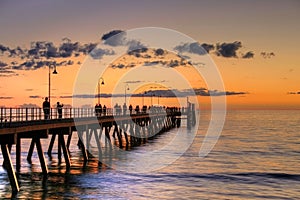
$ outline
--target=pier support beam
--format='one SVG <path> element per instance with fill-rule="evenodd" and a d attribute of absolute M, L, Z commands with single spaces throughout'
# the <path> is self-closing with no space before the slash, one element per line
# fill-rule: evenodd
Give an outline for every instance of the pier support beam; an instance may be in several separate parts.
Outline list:
<path fill-rule="evenodd" d="M 16 150 L 16 171 L 19 172 L 20 172 L 21 166 L 21 138 L 17 135 Z"/>
<path fill-rule="evenodd" d="M 69 152 L 65 143 L 64 136 L 63 134 L 59 134 L 59 144 L 61 149 L 62 149 L 64 155 L 65 163 L 66 161 L 66 166 L 67 170 L 70 169 L 71 165 Z"/>
<path fill-rule="evenodd" d="M 32 162 L 31 159 L 33 153 L 34 147 L 34 145 L 36 145 L 41 167 L 44 175 L 47 175 L 48 174 L 48 170 L 45 159 L 44 154 L 42 148 L 41 142 L 39 137 L 35 137 L 33 138 L 32 139 L 31 144 L 29 150 L 27 158 L 27 160 L 30 164 Z"/>
<path fill-rule="evenodd" d="M 48 151 L 47 152 L 49 157 L 51 158 L 52 156 L 52 151 L 56 136 L 56 135 L 57 134 L 53 133 L 51 139 L 48 149 Z"/>
<path fill-rule="evenodd" d="M 35 137 L 34 139 L 33 137 L 33 140 L 36 145 L 39 158 L 41 167 L 44 175 L 47 176 L 48 174 L 48 170 L 45 159 L 44 154 L 43 152 L 41 143 L 40 138 Z"/>
<path fill-rule="evenodd" d="M 16 176 L 11 159 L 9 151 L 8 146 L 7 144 L 1 144 L 2 156 L 3 154 L 4 159 L 4 163 L 6 167 L 5 167 L 7 171 L 9 178 L 12 189 L 12 192 L 15 193 L 19 192 L 19 185 Z"/>
<path fill-rule="evenodd" d="M 78 145 L 82 152 L 84 160 L 84 163 L 87 163 L 88 159 L 88 156 L 86 148 L 83 142 L 83 137 L 82 139 L 83 134 L 83 130 L 77 130 L 78 132 L 79 141 L 78 139 Z"/>

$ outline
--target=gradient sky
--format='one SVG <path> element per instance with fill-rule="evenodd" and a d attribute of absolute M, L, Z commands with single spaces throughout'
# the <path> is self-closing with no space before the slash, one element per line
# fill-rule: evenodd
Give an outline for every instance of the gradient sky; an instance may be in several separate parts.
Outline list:
<path fill-rule="evenodd" d="M 126 30 L 143 27 L 162 27 L 176 30 L 189 36 L 201 43 L 215 44 L 219 43 L 240 41 L 243 45 L 238 51 L 237 57 L 229 57 L 218 56 L 211 52 L 210 55 L 218 67 L 223 78 L 226 91 L 244 92 L 244 95 L 233 95 L 227 97 L 229 108 L 285 108 L 300 109 L 300 83 L 299 79 L 300 71 L 299 47 L 300 43 L 300 2 L 296 0 L 263 0 L 241 1 L 234 0 L 214 1 L 173 0 L 151 1 L 142 0 L 104 1 L 84 1 L 75 0 L 65 1 L 55 0 L 51 1 L 41 0 L 16 1 L 3 0 L 0 4 L 0 44 L 13 48 L 19 46 L 23 48 L 29 48 L 32 41 L 49 41 L 59 44 L 65 36 L 75 42 L 85 43 L 98 42 L 104 33 L 117 29 Z M 15 106 L 32 103 L 39 104 L 43 100 L 29 98 L 30 95 L 47 96 L 47 68 L 43 68 L 33 71 L 18 71 L 19 76 L 8 76 L 0 73 L 0 105 Z M 72 91 L 73 82 L 80 65 L 59 67 L 59 76 L 53 78 L 53 88 L 56 95 L 69 95 Z M 242 59 L 241 53 L 254 52 L 254 58 Z M 0 53 L 0 62 L 8 62 L 8 58 Z M 262 56 L 261 52 L 274 53 L 275 56 Z M 205 102 L 209 97 L 201 97 Z M 84 59 L 79 57 L 80 62 Z"/>

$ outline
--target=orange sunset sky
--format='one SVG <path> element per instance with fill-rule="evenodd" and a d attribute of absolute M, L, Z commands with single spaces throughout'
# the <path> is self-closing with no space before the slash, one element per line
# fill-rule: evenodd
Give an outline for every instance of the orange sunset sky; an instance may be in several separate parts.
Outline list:
<path fill-rule="evenodd" d="M 235 0 L 215 1 L 172 0 L 156 1 L 137 0 L 111 1 L 62 1 L 57 0 L 51 1 L 39 0 L 19 1 L 11 1 L 5 0 L 0 2 L 0 81 L 0 106 L 11 107 L 35 105 L 40 106 L 44 97 L 48 95 L 48 61 L 56 62 L 58 74 L 51 76 L 51 103 L 58 101 L 71 105 L 73 92 L 75 81 L 79 71 L 88 58 L 89 44 L 97 44 L 103 42 L 102 36 L 114 30 L 128 30 L 145 27 L 160 27 L 174 30 L 190 37 L 199 42 L 199 45 L 206 44 L 210 47 L 205 55 L 211 59 L 218 69 L 222 77 L 226 94 L 228 109 L 300 109 L 300 61 L 299 56 L 300 36 L 300 2 L 295 0 L 267 0 L 239 1 Z M 129 86 L 128 95 L 151 90 L 162 90 L 171 89 L 166 86 L 165 82 L 173 83 L 173 89 L 182 90 L 187 89 L 175 81 L 160 79 L 155 80 L 148 75 L 161 66 L 148 66 L 146 74 L 129 79 L 124 78 L 118 87 L 116 84 L 124 75 L 136 67 L 112 67 L 122 63 L 126 66 L 132 63 L 141 62 L 145 64 L 145 60 L 140 61 L 136 56 L 123 55 L 113 63 L 105 63 L 109 66 L 102 76 L 106 82 L 101 88 L 101 93 L 106 94 L 116 93 L 121 95 L 119 103 L 123 103 L 124 88 L 127 80 Z M 207 92 L 209 88 L 190 65 L 171 67 L 190 82 L 192 88 L 204 88 L 203 92 Z M 151 57 L 147 62 L 167 60 L 166 63 L 170 65 L 171 60 L 176 60 L 176 55 L 165 51 L 160 55 L 155 55 L 155 49 L 151 49 L 142 55 Z M 197 94 L 197 98 L 202 105 L 209 106 L 210 96 Z M 168 105 L 177 101 L 162 96 L 159 103 Z M 130 103 L 141 104 L 141 97 L 130 97 Z M 109 105 L 110 98 L 102 98 L 101 102 Z M 168 72 L 161 68 L 160 73 L 169 78 Z M 95 83 L 94 94 L 97 94 L 97 83 Z M 150 104 L 150 97 L 146 98 L 146 103 Z M 181 97 L 181 101 L 185 101 L 186 97 Z M 92 99 L 91 106 L 97 99 Z M 155 103 L 159 100 L 154 96 Z M 40 48 L 39 43 L 45 46 Z"/>

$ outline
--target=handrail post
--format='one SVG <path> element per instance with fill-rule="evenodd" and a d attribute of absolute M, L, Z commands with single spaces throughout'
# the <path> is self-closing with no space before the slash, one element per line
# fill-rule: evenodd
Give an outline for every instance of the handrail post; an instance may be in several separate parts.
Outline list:
<path fill-rule="evenodd" d="M 0 117 L 1 123 L 2 125 L 3 117 L 3 108 L 1 106 L 1 116 Z"/>
<path fill-rule="evenodd" d="M 11 124 L 12 120 L 12 108 L 10 108 L 10 118 L 9 116 L 10 120 L 9 120 Z"/>
<path fill-rule="evenodd" d="M 32 111 L 31 116 L 31 120 L 34 120 L 34 115 L 35 111 L 34 113 L 35 109 L 36 108 L 31 108 L 31 113 Z"/>
<path fill-rule="evenodd" d="M 28 108 L 25 108 L 25 121 L 28 121 Z"/>

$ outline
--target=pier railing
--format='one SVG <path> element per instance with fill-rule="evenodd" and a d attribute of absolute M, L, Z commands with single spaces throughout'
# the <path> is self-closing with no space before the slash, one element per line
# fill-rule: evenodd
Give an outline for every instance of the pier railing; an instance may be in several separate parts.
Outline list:
<path fill-rule="evenodd" d="M 63 108 L 61 118 L 58 113 L 56 108 L 51 108 L 49 118 L 45 119 L 44 113 L 42 108 L 0 108 L 0 127 L 7 127 L 10 123 L 15 122 L 22 122 L 42 120 L 56 119 L 63 118 L 61 119 L 76 118 L 92 117 L 96 116 L 99 117 L 103 116 L 124 115 L 144 113 L 152 113 L 176 111 L 181 111 L 182 115 L 186 110 L 186 108 L 179 108 L 171 107 L 173 108 L 166 107 L 168 108 L 162 107 L 149 107 L 151 108 L 143 109 L 138 111 L 134 110 L 130 111 L 131 110 L 121 110 L 110 108 L 102 109 L 101 112 L 98 111 L 93 108 Z"/>

